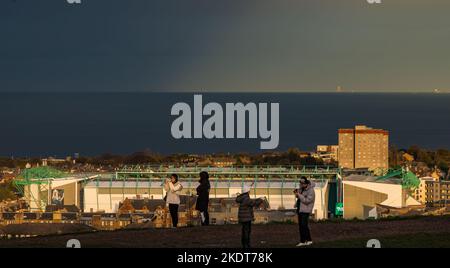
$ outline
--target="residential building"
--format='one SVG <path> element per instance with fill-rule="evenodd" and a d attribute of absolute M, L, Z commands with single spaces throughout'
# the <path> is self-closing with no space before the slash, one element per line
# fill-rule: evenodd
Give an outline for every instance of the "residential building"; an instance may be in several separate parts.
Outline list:
<path fill-rule="evenodd" d="M 439 188 L 440 194 L 440 206 L 449 206 L 450 204 L 450 181 L 446 180 L 441 180 L 440 183 L 440 190 Z"/>
<path fill-rule="evenodd" d="M 329 163 L 333 161 L 338 161 L 338 150 L 339 146 L 337 145 L 317 145 L 316 152 L 316 153 L 325 163 Z"/>
<path fill-rule="evenodd" d="M 420 180 L 420 184 L 418 188 L 414 189 L 411 193 L 412 197 L 414 198 L 422 204 L 426 204 L 428 199 L 431 200 L 435 200 L 439 197 L 438 196 L 436 191 L 436 197 L 434 197 L 434 188 L 438 186 L 439 178 L 429 177 L 421 177 Z"/>
<path fill-rule="evenodd" d="M 217 157 L 213 159 L 213 166 L 218 167 L 231 167 L 236 164 L 236 159 L 235 159 L 231 157 Z"/>
<path fill-rule="evenodd" d="M 353 169 L 360 168 L 368 168 L 372 170 L 379 169 L 388 169 L 388 160 L 389 132 L 382 129 L 375 129 L 362 125 L 358 125 L 353 129 L 338 129 L 339 149 L 338 158 L 340 167 Z"/>
<path fill-rule="evenodd" d="M 429 206 L 434 206 L 434 205 L 439 203 L 441 195 L 440 194 L 440 184 L 439 180 L 435 181 L 436 180 L 433 180 L 429 181 L 425 181 L 425 186 L 426 204 Z"/>

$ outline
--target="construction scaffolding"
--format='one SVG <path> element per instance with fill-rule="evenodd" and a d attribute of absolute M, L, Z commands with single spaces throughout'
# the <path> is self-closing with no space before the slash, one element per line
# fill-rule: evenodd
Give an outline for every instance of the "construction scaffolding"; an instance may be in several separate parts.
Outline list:
<path fill-rule="evenodd" d="M 82 190 L 82 186 L 88 181 L 98 177 L 98 175 L 79 174 L 75 175 L 69 174 L 50 167 L 45 166 L 43 167 L 37 167 L 23 170 L 21 173 L 13 182 L 19 193 L 23 196 L 23 200 L 28 204 L 28 210 L 35 212 L 44 212 L 48 205 L 56 205 L 60 206 L 67 205 L 73 205 L 80 206 L 80 202 L 79 197 Z M 68 202 L 65 203 L 64 189 L 68 190 Z"/>
<path fill-rule="evenodd" d="M 402 188 L 406 189 L 411 190 L 418 188 L 420 184 L 420 181 L 415 174 L 408 170 L 404 168 L 400 168 L 396 169 L 389 169 L 387 173 L 387 174 L 378 177 L 378 180 L 384 180 L 392 178 L 397 178 L 401 179 L 402 187 Z"/>
<path fill-rule="evenodd" d="M 25 201 L 29 206 L 30 211 L 34 211 L 43 212 L 48 204 L 49 197 L 50 193 L 50 188 L 51 180 L 57 178 L 62 178 L 67 175 L 63 172 L 58 170 L 50 167 L 45 166 L 43 167 L 38 167 L 34 168 L 24 169 L 20 174 L 13 182 L 18 191 L 23 197 Z"/>

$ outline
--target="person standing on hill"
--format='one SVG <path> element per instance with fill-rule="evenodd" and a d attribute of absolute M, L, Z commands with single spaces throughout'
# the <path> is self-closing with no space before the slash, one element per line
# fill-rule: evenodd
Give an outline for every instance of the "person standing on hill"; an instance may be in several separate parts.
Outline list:
<path fill-rule="evenodd" d="M 210 185 L 209 176 L 208 172 L 204 171 L 203 171 L 199 173 L 200 178 L 199 182 L 200 184 L 196 189 L 197 195 L 198 195 L 196 203 L 196 210 L 200 211 L 201 217 L 201 223 L 204 227 L 205 226 L 209 225 L 209 212 L 208 214 L 209 199 Z"/>
<path fill-rule="evenodd" d="M 315 193 L 314 189 L 315 183 L 308 180 L 306 177 L 302 176 L 300 180 L 300 189 L 295 189 L 294 193 L 297 199 L 296 206 L 298 217 L 299 228 L 300 236 L 300 243 L 296 245 L 298 247 L 311 245 L 313 242 L 310 234 L 310 230 L 308 225 L 309 217 L 314 207 L 315 199 Z"/>
<path fill-rule="evenodd" d="M 249 193 L 251 189 L 251 186 L 244 185 L 243 189 L 243 193 L 238 195 L 235 202 L 239 203 L 238 220 L 242 227 L 242 233 L 241 242 L 243 248 L 251 248 L 250 242 L 251 228 L 252 221 L 254 221 L 254 213 L 253 209 L 261 204 L 264 201 L 260 198 L 256 199 L 251 199 Z"/>
<path fill-rule="evenodd" d="M 164 189 L 166 192 L 165 200 L 169 207 L 170 215 L 171 215 L 172 223 L 173 228 L 176 228 L 178 224 L 178 210 L 180 202 L 180 198 L 179 195 L 181 191 L 183 188 L 181 184 L 178 180 L 178 175 L 176 174 L 172 174 L 170 179 L 165 180 Z"/>

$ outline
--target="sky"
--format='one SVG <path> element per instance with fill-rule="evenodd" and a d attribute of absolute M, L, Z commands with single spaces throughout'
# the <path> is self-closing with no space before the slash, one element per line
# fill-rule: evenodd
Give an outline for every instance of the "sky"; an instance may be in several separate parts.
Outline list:
<path fill-rule="evenodd" d="M 405 92 L 430 92 L 435 89 L 450 93 L 450 0 L 383 0 L 381 4 L 368 4 L 366 0 L 134 0 L 82 0 L 82 4 L 69 5 L 65 0 L 1 0 L 0 5 L 0 92 L 172 92 L 185 91 L 226 92 L 230 91 L 272 92 L 335 91 L 338 85 L 346 91 Z"/>

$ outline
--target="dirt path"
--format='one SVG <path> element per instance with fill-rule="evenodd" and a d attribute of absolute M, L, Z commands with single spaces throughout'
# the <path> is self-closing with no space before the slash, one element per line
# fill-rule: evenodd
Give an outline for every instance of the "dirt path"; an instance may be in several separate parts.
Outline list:
<path fill-rule="evenodd" d="M 126 230 L 111 232 L 104 232 L 68 235 L 40 237 L 16 240 L 0 240 L 0 247 L 65 247 L 67 240 L 74 238 L 79 239 L 83 247 L 178 247 L 182 248 L 203 247 L 240 247 L 240 225 L 228 225 L 226 226 L 216 226 L 170 229 Z M 314 241 L 318 243 L 337 240 L 370 237 L 375 238 L 385 236 L 407 234 L 424 233 L 450 233 L 450 217 L 428 217 L 422 218 L 384 221 L 346 222 L 335 223 L 331 222 L 317 223 L 311 223 L 311 230 Z M 267 225 L 254 225 L 252 232 L 252 243 L 254 247 L 290 247 L 298 243 L 298 226 L 291 224 L 269 224 Z"/>

